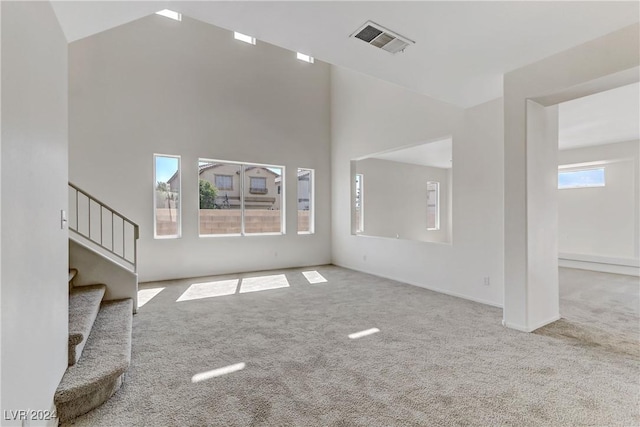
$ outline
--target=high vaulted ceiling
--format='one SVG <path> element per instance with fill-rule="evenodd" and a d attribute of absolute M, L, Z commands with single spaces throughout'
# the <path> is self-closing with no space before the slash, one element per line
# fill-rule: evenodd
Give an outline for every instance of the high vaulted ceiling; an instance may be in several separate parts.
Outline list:
<path fill-rule="evenodd" d="M 638 2 L 564 2 L 548 1 L 536 2 L 514 1 L 509 2 L 383 1 L 376 2 L 304 1 L 293 2 L 195 1 L 136 1 L 80 2 L 53 1 L 53 6 L 67 38 L 71 42 L 134 20 L 165 8 L 181 12 L 185 15 L 217 26 L 255 36 L 259 40 L 314 56 L 320 60 L 368 74 L 440 100 L 464 107 L 472 106 L 502 96 L 502 77 L 504 73 L 637 22 L 640 11 Z M 371 20 L 415 41 L 405 52 L 393 55 L 348 36 L 367 21 Z"/>

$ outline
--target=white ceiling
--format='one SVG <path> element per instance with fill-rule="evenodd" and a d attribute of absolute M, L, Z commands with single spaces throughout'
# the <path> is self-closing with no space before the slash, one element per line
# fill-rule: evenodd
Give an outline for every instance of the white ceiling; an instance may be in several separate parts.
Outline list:
<path fill-rule="evenodd" d="M 368 74 L 435 98 L 463 107 L 468 107 L 502 96 L 502 77 L 504 73 L 636 22 L 640 13 L 639 2 L 558 2 L 554 1 L 532 2 L 519 1 L 503 2 L 387 1 L 372 2 L 366 1 L 341 2 L 337 1 L 258 2 L 232 1 L 173 1 L 130 2 L 78 2 L 53 1 L 54 8 L 64 32 L 70 42 L 142 17 L 166 7 L 181 12 L 185 15 L 224 28 L 241 32 L 284 48 L 309 54 L 320 60 Z M 404 53 L 392 55 L 348 36 L 367 20 L 371 20 L 415 41 Z"/>
<path fill-rule="evenodd" d="M 449 138 L 389 152 L 384 153 L 371 156 L 371 158 L 386 160 L 447 169 L 452 168 L 452 139 Z"/>
<path fill-rule="evenodd" d="M 559 149 L 567 149 L 620 142 L 640 139 L 640 84 L 637 83 L 559 104 Z"/>

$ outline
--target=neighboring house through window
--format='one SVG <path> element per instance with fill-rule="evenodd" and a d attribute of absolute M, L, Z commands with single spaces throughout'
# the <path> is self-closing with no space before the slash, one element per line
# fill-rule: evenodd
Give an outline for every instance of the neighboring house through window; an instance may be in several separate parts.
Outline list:
<path fill-rule="evenodd" d="M 284 216 L 281 199 L 285 189 L 282 175 L 285 167 L 279 166 L 249 164 L 236 162 L 200 159 L 199 166 L 200 195 L 201 205 L 199 211 L 199 236 L 260 234 L 271 233 L 284 233 Z"/>
<path fill-rule="evenodd" d="M 215 178 L 215 187 L 219 190 L 233 190 L 233 177 L 230 175 L 217 175 L 216 173 Z"/>
<path fill-rule="evenodd" d="M 255 194 L 267 194 L 268 190 L 267 189 L 266 177 L 250 177 L 250 193 Z"/>

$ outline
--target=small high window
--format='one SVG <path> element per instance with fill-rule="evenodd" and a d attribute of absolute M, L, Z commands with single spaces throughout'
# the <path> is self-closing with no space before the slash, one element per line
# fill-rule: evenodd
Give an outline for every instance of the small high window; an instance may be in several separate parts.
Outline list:
<path fill-rule="evenodd" d="M 298 52 L 297 53 L 297 59 L 302 61 L 310 63 L 314 63 L 314 57 Z"/>
<path fill-rule="evenodd" d="M 580 169 L 565 171 L 560 171 L 558 174 L 558 188 L 561 189 L 584 188 L 595 187 L 605 187 L 605 171 L 604 166 L 600 168 Z"/>
<path fill-rule="evenodd" d="M 254 37 L 237 32 L 234 32 L 234 37 L 235 39 L 249 44 L 254 45 L 256 44 L 256 40 Z"/>
<path fill-rule="evenodd" d="M 182 14 L 168 9 L 165 9 L 160 11 L 156 12 L 157 15 L 160 15 L 177 21 L 181 21 L 182 19 Z"/>

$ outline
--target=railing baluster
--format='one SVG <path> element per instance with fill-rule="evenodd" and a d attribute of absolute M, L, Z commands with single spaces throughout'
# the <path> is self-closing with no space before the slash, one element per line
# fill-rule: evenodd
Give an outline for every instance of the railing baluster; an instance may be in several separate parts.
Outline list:
<path fill-rule="evenodd" d="M 137 244 L 135 243 L 139 236 L 138 231 L 138 226 L 134 224 L 134 271 L 135 272 L 137 273 Z"/>
<path fill-rule="evenodd" d="M 91 198 L 89 197 L 87 197 L 88 203 L 88 237 L 91 241 Z"/>
<path fill-rule="evenodd" d="M 75 197 L 76 213 L 76 231 L 80 230 L 79 229 L 79 216 L 78 197 L 79 195 L 77 190 L 75 189 L 74 188 L 75 193 Z"/>
<path fill-rule="evenodd" d="M 110 253 L 120 258 L 132 266 L 133 272 L 137 272 L 137 240 L 139 237 L 139 228 L 137 224 L 120 214 L 116 211 L 88 194 L 71 183 L 69 185 L 75 195 L 75 208 L 76 216 L 75 229 L 70 227 L 71 230 L 77 233 L 81 236 L 98 245 Z M 92 202 L 96 204 L 100 210 L 100 217 L 99 221 L 100 233 L 100 238 L 99 242 L 92 239 L 92 225 L 91 218 Z M 80 227 L 79 216 L 80 218 L 79 201 L 80 194 L 87 198 L 87 233 L 84 233 Z M 111 248 L 106 246 L 104 240 L 104 212 L 105 208 L 111 215 Z M 119 255 L 115 250 L 115 215 L 121 219 L 122 233 L 122 251 Z M 125 228 L 127 224 L 132 226 L 133 261 L 127 257 L 127 253 L 126 232 Z M 96 219 L 94 214 L 94 220 Z"/>

